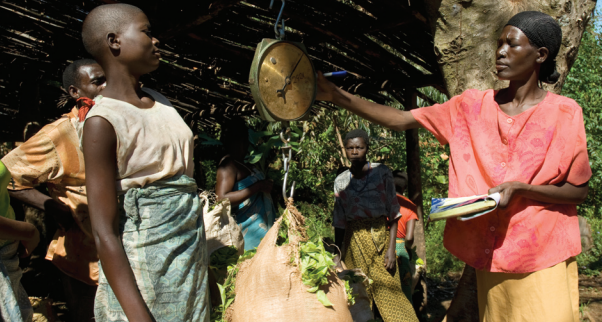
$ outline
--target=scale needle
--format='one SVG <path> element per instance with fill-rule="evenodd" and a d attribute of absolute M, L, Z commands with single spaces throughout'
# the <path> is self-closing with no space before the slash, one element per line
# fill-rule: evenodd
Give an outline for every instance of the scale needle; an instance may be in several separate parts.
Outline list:
<path fill-rule="evenodd" d="M 301 54 L 297 62 L 292 70 L 289 75 L 285 79 L 285 83 L 282 89 L 278 90 L 277 89 L 277 93 L 281 93 L 284 94 L 284 91 L 287 86 L 291 83 L 291 77 L 303 57 L 303 54 Z"/>

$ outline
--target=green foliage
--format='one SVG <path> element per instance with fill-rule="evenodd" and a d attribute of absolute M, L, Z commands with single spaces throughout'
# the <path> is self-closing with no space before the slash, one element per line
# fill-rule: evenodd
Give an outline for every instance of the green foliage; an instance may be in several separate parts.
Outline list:
<path fill-rule="evenodd" d="M 343 282 L 344 281 L 346 292 L 348 303 L 350 305 L 354 305 L 355 303 L 355 295 L 357 295 L 358 294 L 353 294 L 350 284 L 361 283 L 364 281 L 363 277 L 355 275 L 356 274 L 352 271 L 347 271 L 343 277 L 342 278 Z"/>
<path fill-rule="evenodd" d="M 213 252 L 210 257 L 210 265 L 209 267 L 212 271 L 217 281 L 221 281 L 225 279 L 227 274 L 227 269 L 228 267 L 236 264 L 239 258 L 238 251 L 235 246 L 229 246 L 227 247 L 223 247 Z"/>
<path fill-rule="evenodd" d="M 279 246 L 285 245 L 289 243 L 289 220 L 287 215 L 286 217 L 286 213 L 283 212 L 283 217 L 279 227 L 278 236 L 276 244 Z M 285 212 L 288 210 L 284 210 Z"/>
<path fill-rule="evenodd" d="M 312 204 L 307 202 L 296 202 L 297 209 L 304 215 L 309 240 L 315 242 L 324 238 L 328 238 L 334 241 L 334 230 L 332 226 L 332 209 L 334 201 L 333 199 L 331 204 L 325 206 Z"/>
<path fill-rule="evenodd" d="M 315 243 L 310 241 L 300 243 L 300 261 L 301 265 L 302 281 L 304 285 L 309 286 L 308 292 L 317 293 L 317 298 L 324 306 L 329 307 L 333 305 L 328 299 L 324 291 L 319 289 L 320 286 L 328 284 L 328 277 L 334 273 L 335 262 L 333 261 L 334 255 L 325 250 L 322 242 Z"/>
<path fill-rule="evenodd" d="M 587 138 L 588 153 L 593 174 L 589 182 L 589 193 L 585 202 L 578 207 L 579 215 L 585 216 L 593 229 L 594 246 L 589 252 L 582 254 L 577 257 L 580 272 L 597 275 L 602 271 L 602 264 L 600 260 L 602 253 L 602 236 L 598 233 L 601 229 L 602 213 L 602 86 L 602 38 L 600 33 L 594 30 L 594 24 L 601 20 L 599 15 L 594 17 L 587 26 L 582 39 L 577 58 L 567 77 L 563 89 L 563 95 L 573 98 L 582 108 Z"/>
<path fill-rule="evenodd" d="M 588 251 L 582 253 L 577 256 L 577 262 L 579 266 L 579 272 L 585 274 L 595 276 L 599 275 L 602 270 L 602 219 L 600 218 L 586 217 L 586 218 L 592 229 L 593 244 L 592 248 Z"/>
<path fill-rule="evenodd" d="M 215 251 L 211 256 L 211 266 L 218 267 L 224 267 L 227 263 L 227 275 L 223 278 L 219 278 L 216 276 L 221 299 L 221 303 L 218 307 L 213 307 L 210 316 L 210 322 L 227 322 L 225 318 L 226 311 L 235 299 L 235 284 L 236 278 L 239 268 L 239 264 L 248 259 L 252 258 L 256 253 L 256 248 L 246 251 L 236 259 L 237 258 L 232 252 L 233 247 L 225 247 L 215 252 L 221 252 L 219 255 L 214 256 Z"/>
<path fill-rule="evenodd" d="M 443 245 L 443 232 L 445 225 L 445 221 L 437 221 L 428 224 L 425 234 L 426 245 L 427 263 L 428 272 L 427 277 L 435 279 L 441 279 L 445 277 L 448 272 L 458 272 L 462 270 L 464 263 L 459 260 L 445 249 Z"/>

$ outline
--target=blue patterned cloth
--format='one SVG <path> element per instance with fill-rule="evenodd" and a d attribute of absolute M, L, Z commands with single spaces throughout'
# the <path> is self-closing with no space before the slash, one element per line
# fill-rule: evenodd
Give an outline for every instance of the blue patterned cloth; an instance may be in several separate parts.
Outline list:
<path fill-rule="evenodd" d="M 235 216 L 237 222 L 241 228 L 244 237 L 245 245 L 245 250 L 250 250 L 259 246 L 261 240 L 273 224 L 276 211 L 273 204 L 270 194 L 262 192 L 255 194 L 245 201 L 238 205 Z M 254 168 L 251 175 L 239 181 L 235 185 L 235 191 L 243 190 L 260 181 L 265 179 L 264 174 Z"/>
<path fill-rule="evenodd" d="M 121 212 L 120 230 L 123 245 L 142 297 L 156 321 L 194 321 L 209 322 L 210 308 L 207 277 L 208 259 L 200 198 L 197 195 L 197 187 L 193 179 L 182 175 L 155 182 L 143 188 L 133 188 L 120 198 Z M 97 322 L 114 321 L 128 321 L 104 274 L 101 262 L 99 284 L 95 302 L 95 317 Z"/>
<path fill-rule="evenodd" d="M 19 259 L 17 255 L 17 251 L 19 242 L 15 241 L 0 248 L 0 320 L 14 322 L 31 321 L 33 317 L 33 310 L 27 295 L 23 287 L 20 282 L 22 274 L 19 264 Z"/>

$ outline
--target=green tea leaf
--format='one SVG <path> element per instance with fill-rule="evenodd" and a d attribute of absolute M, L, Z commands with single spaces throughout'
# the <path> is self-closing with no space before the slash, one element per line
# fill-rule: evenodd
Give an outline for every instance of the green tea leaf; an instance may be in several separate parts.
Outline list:
<path fill-rule="evenodd" d="M 318 300 L 326 307 L 330 307 L 334 306 L 332 304 L 327 297 L 324 291 L 320 290 L 317 293 Z"/>

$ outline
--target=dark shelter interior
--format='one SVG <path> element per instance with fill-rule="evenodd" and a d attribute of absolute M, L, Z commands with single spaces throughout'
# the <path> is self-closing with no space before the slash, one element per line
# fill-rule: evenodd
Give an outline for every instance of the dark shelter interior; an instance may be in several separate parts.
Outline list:
<path fill-rule="evenodd" d="M 213 124 L 224 117 L 258 115 L 248 85 L 249 70 L 257 44 L 264 38 L 274 38 L 274 23 L 283 3 L 275 0 L 271 10 L 269 0 L 154 1 L 123 1 L 141 7 L 151 20 L 153 35 L 159 39 L 163 65 L 158 70 L 143 79 L 144 85 L 157 90 L 169 98 L 193 130 Z M 433 45 L 433 40 L 421 1 L 317 0 L 289 1 L 283 9 L 287 40 L 304 43 L 317 70 L 328 71 L 346 70 L 351 74 L 336 81 L 345 89 L 381 103 L 396 100 L 408 107 L 409 96 L 419 87 L 434 86 L 445 92 Z M 48 123 L 72 108 L 73 104 L 61 87 L 61 76 L 64 69 L 73 60 L 89 57 L 83 47 L 80 35 L 82 21 L 91 9 L 104 3 L 116 3 L 111 0 L 100 1 L 8 0 L 0 4 L 2 16 L 0 35 L 0 138 L 2 142 L 23 140 L 23 128 L 29 122 Z M 320 108 L 335 108 L 319 101 L 311 111 L 316 114 Z"/>

